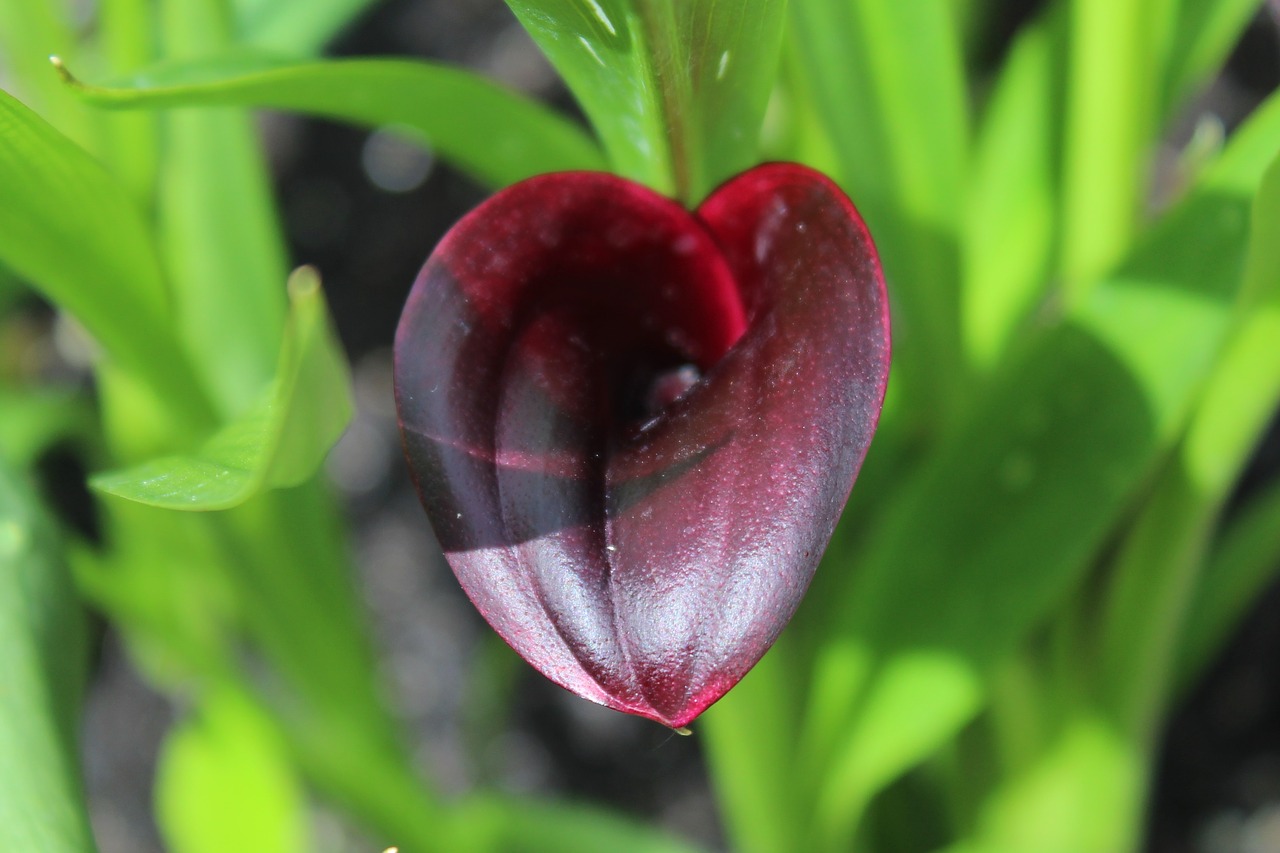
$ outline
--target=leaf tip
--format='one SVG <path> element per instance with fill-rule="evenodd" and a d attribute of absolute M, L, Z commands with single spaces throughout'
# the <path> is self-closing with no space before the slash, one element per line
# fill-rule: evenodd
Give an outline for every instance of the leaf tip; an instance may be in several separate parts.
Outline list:
<path fill-rule="evenodd" d="M 289 277 L 286 284 L 287 292 L 291 302 L 296 302 L 313 298 L 320 293 L 320 276 L 315 267 L 308 265 L 303 265 L 294 270 Z"/>
<path fill-rule="evenodd" d="M 61 57 L 55 54 L 51 54 L 48 58 L 50 63 L 64 83 L 77 86 L 81 84 L 70 71 Z"/>

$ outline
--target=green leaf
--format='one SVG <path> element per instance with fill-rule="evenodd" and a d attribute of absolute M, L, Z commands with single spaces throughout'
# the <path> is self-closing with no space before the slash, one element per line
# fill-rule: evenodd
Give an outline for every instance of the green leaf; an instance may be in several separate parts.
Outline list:
<path fill-rule="evenodd" d="M 61 441 L 69 440 L 92 441 L 96 425 L 93 411 L 85 397 L 66 389 L 19 389 L 0 385 L 0 411 L 4 412 L 4 417 L 0 419 L 0 456 L 18 468 L 26 468 L 37 460 L 41 454 Z"/>
<path fill-rule="evenodd" d="M 895 375 L 890 385 L 903 396 L 910 429 L 931 430 L 951 414 L 964 387 L 960 332 L 959 261 L 958 239 L 964 213 L 969 152 L 968 97 L 955 11 L 948 0 L 804 0 L 790 4 L 791 41 L 788 46 L 803 89 L 811 93 L 816 115 L 825 123 L 838 170 L 836 177 L 865 217 L 874 236 L 894 298 Z"/>
<path fill-rule="evenodd" d="M 153 204 L 161 156 L 160 123 L 155 115 L 99 114 L 98 119 L 105 119 L 106 148 L 109 153 L 109 167 L 145 205 Z M 106 60 L 109 73 L 116 75 L 131 72 L 154 62 L 157 48 L 152 0 L 101 0 L 98 6 L 98 46 Z M 76 100 L 82 109 L 94 110 L 58 80 L 63 96 Z"/>
<path fill-rule="evenodd" d="M 415 773 L 377 688 L 376 669 L 352 582 L 341 512 L 317 476 L 298 488 L 269 491 L 223 513 L 180 513 L 123 500 L 103 501 L 105 538 L 113 547 L 105 555 L 79 550 L 75 566 L 82 586 L 124 629 L 131 651 L 150 679 L 174 691 L 189 692 L 192 684 L 230 686 L 237 690 L 261 689 L 257 697 L 274 715 L 292 760 L 312 785 L 360 819 L 411 850 L 457 850 L 438 842 L 441 808 Z"/>
<path fill-rule="evenodd" d="M 100 550 L 82 546 L 70 549 L 68 557 L 81 593 L 120 627 L 135 662 L 152 683 L 179 692 L 194 683 L 210 683 L 229 676 L 243 650 L 236 629 L 239 620 L 237 594 L 227 580 L 226 534 L 213 523 L 220 515 L 177 513 L 128 501 L 110 500 L 100 502 L 100 521 L 108 548 Z"/>
<path fill-rule="evenodd" d="M 260 47 L 312 54 L 317 53 L 336 35 L 363 12 L 374 4 L 377 0 L 234 0 L 237 16 L 237 31 L 244 42 Z"/>
<path fill-rule="evenodd" d="M 1250 21 L 1262 5 L 1260 0 L 1181 0 L 1171 46 L 1160 106 L 1162 119 L 1168 123 L 1191 95 L 1209 82 L 1210 78 L 1220 70 Z"/>
<path fill-rule="evenodd" d="M 1063 37 L 1060 14 L 1046 14 L 1019 34 L 999 75 L 976 140 L 969 210 L 963 230 L 963 330 L 968 358 L 985 372 L 997 363 L 1047 285 L 1056 245 L 1058 163 L 1056 150 L 1061 134 Z"/>
<path fill-rule="evenodd" d="M 1253 202 L 1250 250 L 1238 315 L 1233 332 L 1201 394 L 1183 440 L 1118 555 L 1102 632 L 1104 685 L 1119 720 L 1131 721 L 1139 731 L 1156 724 L 1162 703 L 1168 699 L 1179 650 L 1178 636 L 1188 609 L 1198 608 L 1197 597 L 1220 601 L 1225 597 L 1209 589 L 1197 589 L 1223 581 L 1239 590 L 1239 574 L 1199 576 L 1214 525 L 1280 404 L 1280 249 L 1274 237 L 1280 233 L 1280 155 L 1264 177 Z"/>
<path fill-rule="evenodd" d="M 204 699 L 195 715 L 177 726 L 166 738 L 157 769 L 156 804 L 158 822 L 169 848 L 176 853 L 225 853 L 232 850 L 251 850 L 266 853 L 298 853 L 312 849 L 307 839 L 305 795 L 270 721 L 253 704 L 227 690 Z"/>
<path fill-rule="evenodd" d="M 1069 296 L 1075 299 L 1125 255 L 1135 238 L 1160 124 L 1156 102 L 1177 0 L 1072 0 L 1068 5 L 1067 92 L 1063 141 L 1061 270 Z"/>
<path fill-rule="evenodd" d="M 1253 233 L 1245 290 L 1249 303 L 1203 395 L 1187 432 L 1181 460 L 1207 522 L 1222 509 L 1262 435 L 1280 408 L 1280 249 L 1274 237 L 1280 230 L 1280 159 L 1277 155 L 1263 181 L 1253 206 Z M 1258 499 L 1231 528 L 1189 595 L 1190 623 L 1179 653 L 1182 658 L 1180 679 L 1203 663 L 1263 580 L 1273 572 L 1280 544 L 1259 527 L 1259 520 L 1275 516 L 1270 495 Z"/>
<path fill-rule="evenodd" d="M 698 162 L 688 200 L 696 202 L 717 185 L 758 162 L 759 139 L 765 111 L 777 74 L 785 28 L 786 0 L 705 0 L 675 4 L 677 10 L 674 22 L 673 43 L 678 46 L 672 58 L 677 68 L 688 63 L 692 101 L 687 107 L 696 142 L 691 153 Z"/>
<path fill-rule="evenodd" d="M 761 121 L 777 68 L 785 6 L 783 0 L 732 1 L 696 0 L 675 4 L 649 0 L 508 0 L 508 5 L 562 75 L 600 135 L 615 171 L 693 205 L 721 180 L 755 162 Z"/>
<path fill-rule="evenodd" d="M 74 55 L 77 39 L 73 28 L 71 10 L 63 4 L 14 0 L 0 0 L 0 64 L 8 73 L 8 81 L 3 84 L 76 144 L 93 152 L 98 129 L 92 115 L 73 99 L 48 75 L 45 63 L 51 54 Z"/>
<path fill-rule="evenodd" d="M 978 706 L 984 677 L 1078 580 L 1162 454 L 1172 446 L 1230 331 L 1247 251 L 1249 201 L 1280 139 L 1280 96 L 1247 124 L 1194 195 L 1156 229 L 1119 273 L 1100 283 L 1060 325 L 1037 338 L 1000 371 L 982 405 L 946 442 L 871 533 L 863 558 L 837 600 L 849 602 L 836 635 L 820 653 L 805 737 L 808 775 L 825 779 L 817 804 L 819 835 L 836 848 L 847 840 L 859 813 L 876 790 L 956 731 Z"/>
<path fill-rule="evenodd" d="M 733 849 L 742 853 L 765 853 L 792 848 L 802 812 L 797 801 L 800 792 L 789 774 L 795 760 L 795 707 L 801 693 L 796 664 L 798 649 L 793 647 L 792 635 L 786 634 L 729 694 L 715 704 L 694 726 L 694 735 L 703 737 L 716 798 Z"/>
<path fill-rule="evenodd" d="M 602 850 L 625 851 L 629 853 L 695 853 L 698 848 L 642 825 L 596 808 L 519 798 L 481 795 L 472 797 L 459 804 L 452 821 L 457 833 L 449 849 L 483 851 L 487 853 L 534 853 L 540 851 L 559 853 L 597 853 Z"/>
<path fill-rule="evenodd" d="M 225 426 L 192 455 L 167 457 L 124 470 L 94 476 L 90 483 L 101 491 L 152 506 L 191 511 L 226 509 L 242 503 L 263 489 L 298 485 L 312 475 L 345 427 L 352 413 L 347 364 L 331 327 L 317 277 L 305 267 L 291 277 L 289 286 L 292 308 L 285 331 L 276 377 L 264 399 L 243 417 Z"/>
<path fill-rule="evenodd" d="M 27 294 L 27 290 L 19 279 L 0 263 L 0 318 L 8 313 L 9 309 L 18 302 Z"/>
<path fill-rule="evenodd" d="M 1084 851 L 1119 851 L 1137 849 L 1145 788 L 1145 756 L 1140 746 L 1127 739 L 1108 718 L 1073 709 L 1070 717 L 1046 744 L 1032 764 L 1006 779 L 985 799 L 969 842 L 946 848 L 942 853 L 994 853 L 998 851 L 1035 851 L 1039 853 L 1080 853 Z"/>
<path fill-rule="evenodd" d="M 59 553 L 59 536 L 39 507 L 34 493 L 0 456 L 0 849 L 59 853 L 91 853 L 95 850 L 80 784 L 76 731 L 88 655 L 83 618 Z"/>
<path fill-rule="evenodd" d="M 287 257 L 266 167 L 251 117 L 238 110 L 176 110 L 163 117 L 164 143 L 156 215 L 164 260 L 174 287 L 177 327 L 224 421 L 240 416 L 255 402 L 270 378 L 286 311 L 282 284 L 287 276 Z M 167 0 L 159 5 L 164 56 L 175 58 L 202 57 L 225 50 L 230 42 L 229 13 L 223 0 Z"/>
<path fill-rule="evenodd" d="M 169 329 L 169 299 L 150 230 L 125 190 L 97 162 L 12 97 L 0 91 L 0 260 L 58 305 L 72 313 L 119 364 L 146 380 L 158 396 L 170 402 L 170 410 L 198 425 L 208 423 L 209 412 L 186 356 Z"/>
<path fill-rule="evenodd" d="M 499 187 L 542 172 L 604 169 L 604 160 L 596 144 L 578 127 L 535 103 L 465 71 L 416 61 L 379 59 L 290 62 L 256 54 L 239 53 L 206 59 L 158 66 L 117 87 L 105 88 L 84 85 L 67 76 L 87 101 L 108 108 L 232 105 L 274 108 L 304 112 L 374 127 L 397 127 L 421 135 L 442 156 L 490 186 Z"/>
<path fill-rule="evenodd" d="M 1174 692 L 1185 695 L 1229 637 L 1233 628 L 1246 614 L 1261 592 L 1280 575 L 1280 484 L 1275 484 L 1249 503 L 1227 527 L 1207 559 L 1191 601 L 1191 606 L 1181 633 L 1174 677 Z"/>
<path fill-rule="evenodd" d="M 1245 304 L 1233 335 L 1198 406 L 1196 416 L 1188 430 L 1186 456 L 1188 471 L 1205 490 L 1225 497 L 1280 402 L 1280 245 L 1275 238 L 1280 232 L 1280 155 L 1276 156 L 1260 185 L 1252 209 L 1252 234 L 1243 296 Z"/>

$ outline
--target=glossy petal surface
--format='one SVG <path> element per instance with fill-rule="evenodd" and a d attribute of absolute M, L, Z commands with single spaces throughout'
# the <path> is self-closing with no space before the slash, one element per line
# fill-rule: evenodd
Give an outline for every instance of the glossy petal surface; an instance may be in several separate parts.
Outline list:
<path fill-rule="evenodd" d="M 680 727 L 724 694 L 759 660 L 791 617 L 812 577 L 867 449 L 881 408 L 889 360 L 887 303 L 874 247 L 856 210 L 829 180 L 803 167 L 776 163 L 754 168 L 719 188 L 694 214 L 623 178 L 594 173 L 553 173 L 509 187 L 466 216 L 439 244 L 413 288 L 396 336 L 396 390 L 406 451 L 423 503 L 459 582 L 486 619 L 519 654 L 553 680 L 587 699 Z"/>

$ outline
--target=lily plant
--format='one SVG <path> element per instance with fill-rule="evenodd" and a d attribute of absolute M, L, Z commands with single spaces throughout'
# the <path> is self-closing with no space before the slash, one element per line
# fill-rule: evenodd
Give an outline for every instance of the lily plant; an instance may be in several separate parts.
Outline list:
<path fill-rule="evenodd" d="M 0 350 L 0 848 L 77 853 L 96 849 L 79 773 L 77 721 L 89 679 L 89 609 L 122 635 L 136 668 L 183 713 L 166 737 L 155 781 L 156 825 L 173 851 L 311 851 L 313 800 L 400 851 L 689 851 L 700 843 L 597 805 L 476 788 L 447 797 L 431 768 L 416 767 L 387 701 L 350 564 L 343 513 L 320 466 L 354 412 L 350 378 L 316 270 L 288 254 L 252 109 L 286 110 L 406 134 L 493 194 L 423 253 L 395 338 L 395 390 L 405 454 L 434 535 L 463 589 L 497 634 L 546 677 L 588 700 L 691 734 L 703 747 L 727 847 L 743 851 L 1125 851 L 1139 847 L 1161 727 L 1280 566 L 1280 483 L 1239 488 L 1280 404 L 1280 94 L 1270 93 L 1230 127 L 1199 104 L 1248 24 L 1276 11 L 1257 0 L 1046 0 L 1006 39 L 995 0 L 506 0 L 580 105 L 586 124 L 473 72 L 420 58 L 323 58 L 324 50 L 373 0 L 102 0 L 88 25 L 56 2 L 0 1 L 0 344 L 19 340 L 37 293 L 86 352 L 93 384 L 60 384 Z M 38 487 L 41 459 L 68 446 L 85 462 L 97 526 L 89 532 L 60 516 Z"/>

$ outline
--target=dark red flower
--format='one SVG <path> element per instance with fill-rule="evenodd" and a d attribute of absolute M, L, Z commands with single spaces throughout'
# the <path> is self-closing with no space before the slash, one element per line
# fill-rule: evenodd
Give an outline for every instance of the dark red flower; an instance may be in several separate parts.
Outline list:
<path fill-rule="evenodd" d="M 752 169 L 719 188 L 693 213 L 635 183 L 603 173 L 562 173 L 534 178 L 500 192 L 461 220 L 436 247 L 411 292 L 396 336 L 396 393 L 407 456 L 432 525 L 464 590 L 496 631 L 537 670 L 582 697 L 674 727 L 682 727 L 730 689 L 768 650 L 799 604 L 854 482 L 879 416 L 889 364 L 887 303 L 877 256 L 864 224 L 847 198 L 826 178 L 802 166 L 775 163 Z"/>

